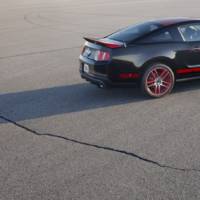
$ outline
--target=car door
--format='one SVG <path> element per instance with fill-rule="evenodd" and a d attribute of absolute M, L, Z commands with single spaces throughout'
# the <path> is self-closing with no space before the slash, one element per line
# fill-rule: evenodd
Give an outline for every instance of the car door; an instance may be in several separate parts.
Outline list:
<path fill-rule="evenodd" d="M 184 48 L 179 51 L 177 57 L 179 61 L 179 63 L 183 64 L 182 68 L 183 67 L 189 68 L 191 70 L 186 70 L 184 71 L 190 73 L 196 72 L 200 72 L 200 23 L 191 23 L 187 24 L 181 25 L 178 27 L 178 29 L 182 37 L 184 45 L 183 46 Z"/>

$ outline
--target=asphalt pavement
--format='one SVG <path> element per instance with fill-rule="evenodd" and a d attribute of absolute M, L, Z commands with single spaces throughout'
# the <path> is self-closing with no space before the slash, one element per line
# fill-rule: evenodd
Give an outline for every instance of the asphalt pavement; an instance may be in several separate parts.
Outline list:
<path fill-rule="evenodd" d="M 83 36 L 101 37 L 127 25 L 150 19 L 179 16 L 200 17 L 199 10 L 200 2 L 196 0 L 185 1 L 177 0 L 54 0 L 20 0 L 14 1 L 9 0 L 1 2 L 0 11 L 0 200 L 101 200 L 200 200 L 200 80 L 177 84 L 172 94 L 161 99 L 151 99 L 143 97 L 137 88 L 115 88 L 103 90 L 81 79 L 78 71 L 79 67 L 78 58 L 84 41 Z"/>

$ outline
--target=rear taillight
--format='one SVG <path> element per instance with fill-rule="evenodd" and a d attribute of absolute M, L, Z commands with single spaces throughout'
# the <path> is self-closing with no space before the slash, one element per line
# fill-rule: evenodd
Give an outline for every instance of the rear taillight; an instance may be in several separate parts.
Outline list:
<path fill-rule="evenodd" d="M 105 51 L 97 50 L 95 54 L 95 58 L 93 58 L 97 61 L 109 61 L 111 56 L 110 57 L 110 53 Z"/>

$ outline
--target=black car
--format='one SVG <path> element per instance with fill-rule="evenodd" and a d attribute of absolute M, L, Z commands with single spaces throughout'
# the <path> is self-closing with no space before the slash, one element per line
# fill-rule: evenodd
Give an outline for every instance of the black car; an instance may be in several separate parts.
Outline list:
<path fill-rule="evenodd" d="M 103 38 L 97 39 L 89 38 L 85 38 L 86 42 L 84 47 L 80 56 L 80 69 L 81 77 L 97 85 L 102 88 L 108 85 L 135 84 L 139 83 L 143 92 L 152 97 L 161 97 L 171 92 L 176 81 L 180 81 L 197 78 L 200 78 L 200 19 L 182 18 L 173 18 L 171 19 L 166 19 L 154 20 L 130 26 L 115 32 Z"/>

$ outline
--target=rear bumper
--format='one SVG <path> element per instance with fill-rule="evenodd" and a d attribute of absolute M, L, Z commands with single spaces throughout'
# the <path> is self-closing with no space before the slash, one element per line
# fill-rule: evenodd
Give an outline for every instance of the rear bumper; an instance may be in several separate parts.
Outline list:
<path fill-rule="evenodd" d="M 130 80 L 131 79 L 123 80 L 119 79 L 119 74 L 121 70 L 117 69 L 116 70 L 114 66 L 113 69 L 110 67 L 110 63 L 98 63 L 92 60 L 86 58 L 82 56 L 80 56 L 80 64 L 79 69 L 81 77 L 86 80 L 101 87 L 108 86 L 117 86 L 130 85 L 134 85 L 138 83 L 138 79 L 134 79 Z M 89 73 L 85 72 L 84 67 L 85 63 L 89 68 Z"/>
<path fill-rule="evenodd" d="M 112 85 L 112 83 L 107 77 L 99 76 L 95 75 L 95 76 L 85 73 L 81 70 L 80 71 L 81 77 L 86 80 L 90 82 L 99 86 L 100 87 L 104 87 L 108 85 Z"/>
<path fill-rule="evenodd" d="M 91 82 L 91 83 L 96 85 L 100 87 L 101 88 L 103 88 L 109 86 L 134 86 L 138 84 L 139 83 L 135 81 L 133 82 L 115 82 L 105 77 L 98 76 L 94 75 L 96 76 L 90 75 L 85 73 L 80 70 L 81 77 L 87 81 Z"/>
<path fill-rule="evenodd" d="M 105 64 L 106 63 L 100 64 L 98 64 L 94 61 L 90 59 L 86 58 L 81 55 L 80 58 L 80 69 L 79 67 L 81 77 L 86 80 L 101 87 L 104 86 L 112 84 L 111 80 L 110 80 L 106 71 L 107 67 Z M 89 68 L 89 73 L 84 72 L 84 64 L 87 64 Z"/>

